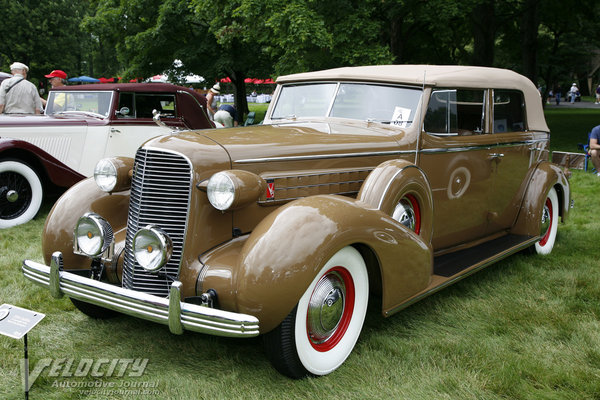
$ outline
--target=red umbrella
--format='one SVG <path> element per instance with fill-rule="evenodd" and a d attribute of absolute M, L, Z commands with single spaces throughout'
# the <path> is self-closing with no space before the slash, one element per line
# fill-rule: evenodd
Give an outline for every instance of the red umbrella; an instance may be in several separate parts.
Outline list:
<path fill-rule="evenodd" d="M 275 82 L 270 78 L 269 78 L 263 81 L 265 82 L 262 83 L 267 84 L 275 84 Z"/>
<path fill-rule="evenodd" d="M 224 78 L 219 81 L 222 83 L 231 83 L 231 79 L 228 77 Z"/>
<path fill-rule="evenodd" d="M 247 78 L 243 81 L 246 83 L 253 83 L 254 81 L 254 79 L 252 78 Z"/>
<path fill-rule="evenodd" d="M 263 84 L 264 82 L 264 80 L 262 79 L 255 79 L 254 82 L 256 84 Z"/>

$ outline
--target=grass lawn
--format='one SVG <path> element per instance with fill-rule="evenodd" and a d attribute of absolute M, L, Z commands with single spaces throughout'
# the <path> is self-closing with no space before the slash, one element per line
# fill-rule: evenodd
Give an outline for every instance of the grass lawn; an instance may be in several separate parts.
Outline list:
<path fill-rule="evenodd" d="M 75 309 L 67 298 L 56 300 L 50 294 L 22 277 L 19 266 L 24 258 L 41 261 L 40 233 L 51 204 L 46 203 L 37 218 L 25 225 L 0 231 L 0 304 L 7 303 L 46 313 L 46 318 L 29 333 L 30 371 L 47 359 L 54 363 L 41 373 L 30 390 L 33 399 L 346 399 L 600 399 L 600 279 L 597 247 L 600 242 L 600 220 L 596 217 L 600 188 L 600 178 L 576 170 L 570 181 L 575 206 L 567 223 L 560 225 L 556 245 L 551 256 L 514 255 L 386 319 L 371 305 L 361 337 L 353 353 L 340 369 L 329 376 L 293 381 L 278 374 L 270 365 L 263 353 L 260 339 L 229 339 L 191 333 L 178 336 L 170 334 L 168 327 L 125 316 L 103 321 L 90 319 Z M 552 150 L 577 151 L 576 145 L 592 126 L 600 123 L 600 110 L 556 110 L 547 110 L 548 122 L 553 132 Z M 0 335 L 0 399 L 23 398 L 19 366 L 22 362 L 23 342 Z M 125 363 L 135 359 L 148 362 L 142 375 L 131 377 L 131 367 L 121 377 L 117 368 L 110 377 L 105 373 L 113 359 Z M 100 377 L 84 367 L 89 363 L 100 366 Z"/>

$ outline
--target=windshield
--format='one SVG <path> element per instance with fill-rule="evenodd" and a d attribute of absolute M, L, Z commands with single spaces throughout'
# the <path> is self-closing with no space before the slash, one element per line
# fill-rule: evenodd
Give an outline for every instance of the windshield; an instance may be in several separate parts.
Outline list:
<path fill-rule="evenodd" d="M 67 111 L 91 112 L 108 117 L 112 98 L 112 91 L 92 92 L 76 91 L 50 91 L 47 102 L 45 114 L 49 115 Z"/>
<path fill-rule="evenodd" d="M 276 104 L 271 115 L 271 119 L 301 118 L 310 117 L 332 117 L 353 119 L 367 121 L 373 121 L 408 127 L 412 122 L 422 94 L 422 89 L 384 85 L 357 83 L 321 83 L 313 84 L 286 85 L 282 87 Z"/>

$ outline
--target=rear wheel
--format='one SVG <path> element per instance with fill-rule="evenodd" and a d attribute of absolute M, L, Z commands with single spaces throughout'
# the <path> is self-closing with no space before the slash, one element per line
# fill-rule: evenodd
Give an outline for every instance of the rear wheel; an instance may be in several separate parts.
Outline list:
<path fill-rule="evenodd" d="M 28 165 L 19 161 L 11 161 L 0 161 L 0 228 L 6 228 L 25 223 L 32 219 L 36 215 L 40 208 L 43 195 L 42 185 L 40 179 L 35 171 Z"/>
<path fill-rule="evenodd" d="M 553 187 L 549 192 L 543 206 L 541 220 L 541 239 L 534 245 L 535 253 L 543 255 L 549 254 L 552 250 L 556 239 L 559 214 L 558 216 L 559 208 L 558 196 L 555 189 Z"/>
<path fill-rule="evenodd" d="M 337 252 L 323 267 L 309 286 L 294 309 L 275 330 L 265 335 L 264 340 L 267 355 L 278 371 L 293 378 L 301 378 L 307 375 L 325 375 L 337 369 L 348 357 L 355 345 L 363 325 L 367 307 L 369 290 L 368 276 L 365 263 L 359 252 L 349 245 Z"/>

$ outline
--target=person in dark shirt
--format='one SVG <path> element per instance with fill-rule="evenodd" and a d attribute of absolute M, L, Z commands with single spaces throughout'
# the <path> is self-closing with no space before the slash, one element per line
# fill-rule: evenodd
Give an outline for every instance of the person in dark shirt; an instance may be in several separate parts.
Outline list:
<path fill-rule="evenodd" d="M 238 126 L 237 117 L 237 113 L 235 107 L 231 105 L 225 104 L 220 106 L 218 110 L 214 116 L 214 121 L 221 123 L 225 127 L 231 127 Z"/>

